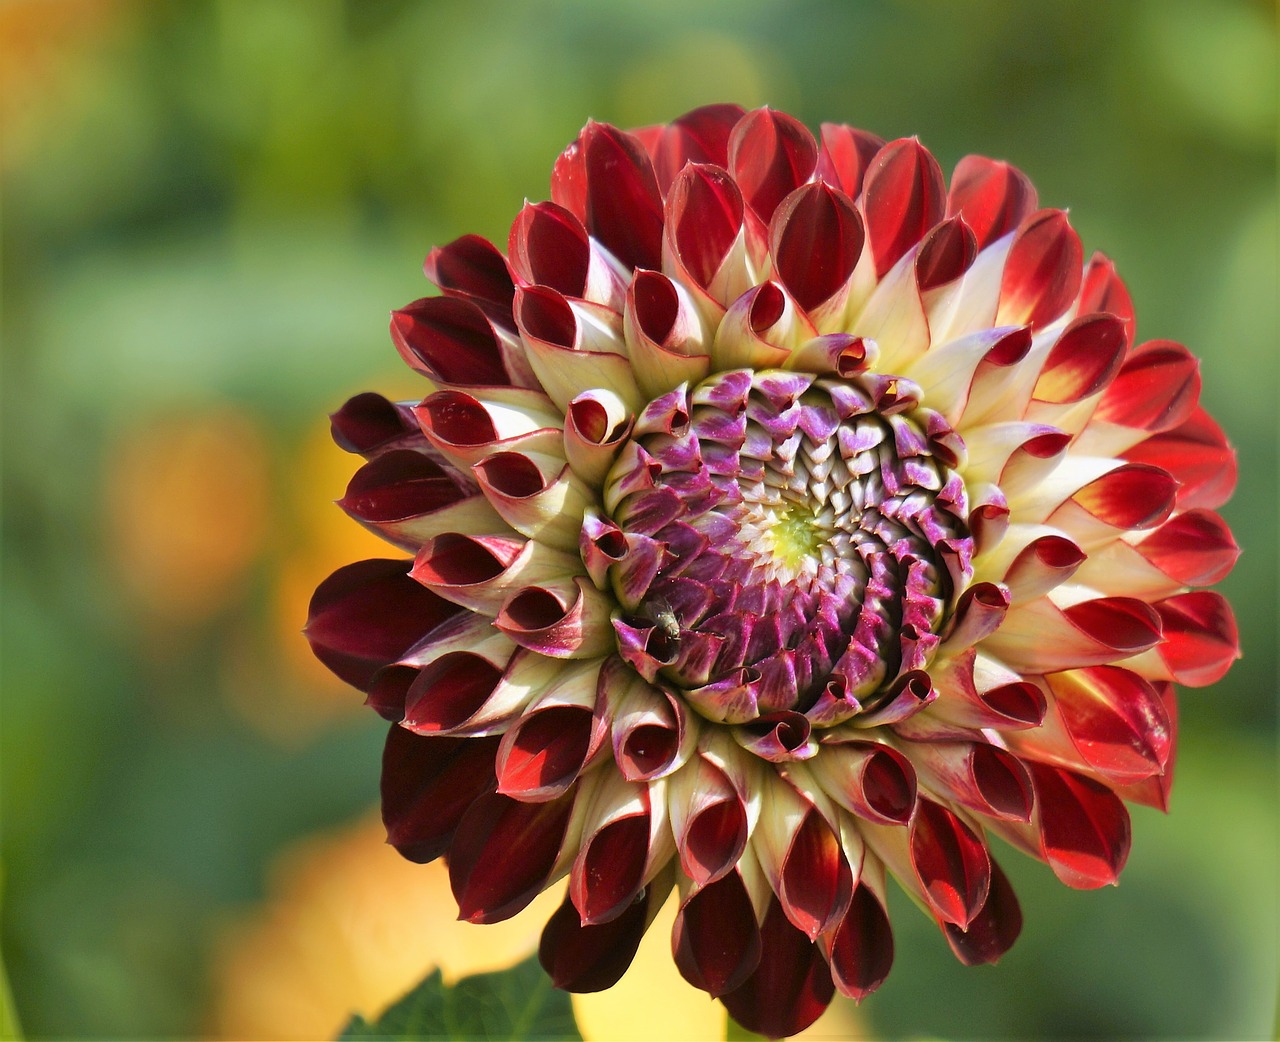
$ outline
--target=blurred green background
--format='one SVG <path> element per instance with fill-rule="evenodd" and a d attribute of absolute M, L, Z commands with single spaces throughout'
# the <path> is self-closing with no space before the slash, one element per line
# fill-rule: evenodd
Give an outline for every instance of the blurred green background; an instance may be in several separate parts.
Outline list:
<path fill-rule="evenodd" d="M 188 1037 L 206 1032 L 223 993 L 224 931 L 268 893 L 271 861 L 290 841 L 353 819 L 375 803 L 381 723 L 310 661 L 299 633 L 311 587 L 335 566 L 378 549 L 333 507 L 354 464 L 327 444 L 325 415 L 358 389 L 415 394 L 386 335 L 387 311 L 427 292 L 419 267 L 428 247 L 473 230 L 501 242 L 524 197 L 545 198 L 551 162 L 589 116 L 627 126 L 663 121 L 709 100 L 768 103 L 806 121 L 851 121 L 889 138 L 916 133 L 948 169 L 968 151 L 1010 159 L 1033 177 L 1045 205 L 1068 206 L 1087 247 L 1113 256 L 1137 303 L 1140 337 L 1181 339 L 1203 358 L 1204 400 L 1240 449 L 1241 487 L 1225 513 L 1246 553 L 1225 587 L 1238 611 L 1245 657 L 1220 685 L 1183 694 L 1180 756 L 1171 817 L 1138 808 L 1133 855 L 1120 887 L 1086 895 L 1061 888 L 1043 867 L 1004 852 L 1027 917 L 1023 938 L 998 968 L 962 969 L 931 926 L 894 893 L 897 969 L 860 1015 L 874 1037 L 1273 1038 L 1277 973 L 1276 566 L 1277 237 L 1275 8 L 1264 0 L 757 2 L 404 2 L 400 0 L 0 0 L 0 113 L 3 117 L 3 953 L 18 1014 L 30 1037 Z"/>

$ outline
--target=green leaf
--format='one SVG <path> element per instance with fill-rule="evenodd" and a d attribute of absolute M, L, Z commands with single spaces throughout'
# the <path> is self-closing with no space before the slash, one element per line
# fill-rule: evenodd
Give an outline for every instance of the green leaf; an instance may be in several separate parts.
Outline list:
<path fill-rule="evenodd" d="M 451 988 L 445 986 L 438 969 L 371 1023 L 356 1015 L 347 1025 L 339 1040 L 464 1039 L 517 1040 L 582 1040 L 573 1017 L 569 995 L 554 988 L 534 956 L 508 970 L 466 977 Z"/>

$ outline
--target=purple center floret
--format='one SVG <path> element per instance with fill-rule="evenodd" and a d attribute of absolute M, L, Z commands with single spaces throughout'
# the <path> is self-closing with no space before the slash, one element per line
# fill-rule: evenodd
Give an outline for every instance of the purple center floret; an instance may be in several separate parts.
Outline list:
<path fill-rule="evenodd" d="M 957 596 L 971 578 L 971 541 L 964 484 L 948 465 L 957 436 L 932 413 L 925 432 L 911 400 L 899 398 L 885 377 L 845 379 L 795 372 L 742 370 L 719 374 L 692 389 L 681 387 L 650 404 L 637 423 L 627 477 L 614 480 L 621 493 L 612 519 L 627 537 L 628 553 L 610 572 L 623 610 L 614 620 L 621 656 L 649 680 L 677 691 L 704 716 L 720 722 L 743 723 L 783 711 L 802 712 L 814 727 L 832 726 L 878 704 L 897 679 L 927 665 Z"/>

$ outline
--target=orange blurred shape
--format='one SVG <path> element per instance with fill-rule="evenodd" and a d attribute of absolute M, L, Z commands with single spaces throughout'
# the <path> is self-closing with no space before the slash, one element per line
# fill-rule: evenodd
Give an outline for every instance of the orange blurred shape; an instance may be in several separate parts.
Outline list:
<path fill-rule="evenodd" d="M 119 0 L 5 0 L 0 3 L 0 125 L 6 129 L 0 141 L 4 166 L 16 162 L 33 136 L 56 133 L 58 121 L 51 116 L 75 78 L 71 70 L 81 56 L 102 46 L 105 25 L 117 19 L 125 5 Z"/>
<path fill-rule="evenodd" d="M 104 479 L 108 551 L 126 593 L 153 627 L 166 632 L 200 625 L 244 593 L 246 576 L 263 548 L 270 514 L 270 464 L 266 437 L 252 414 L 228 404 L 146 420 L 120 435 L 107 457 Z"/>
<path fill-rule="evenodd" d="M 275 865 L 267 902 L 227 931 L 218 947 L 213 972 L 214 1000 L 207 1030 L 218 1039 L 334 1039 L 354 1011 L 372 1020 L 438 966 L 450 985 L 463 976 L 506 968 L 534 951 L 543 925 L 559 903 L 559 894 L 546 892 L 518 916 L 500 924 L 481 926 L 458 921 L 443 860 L 424 866 L 407 862 L 386 843 L 381 821 L 373 816 L 352 827 L 304 840 L 287 849 Z"/>

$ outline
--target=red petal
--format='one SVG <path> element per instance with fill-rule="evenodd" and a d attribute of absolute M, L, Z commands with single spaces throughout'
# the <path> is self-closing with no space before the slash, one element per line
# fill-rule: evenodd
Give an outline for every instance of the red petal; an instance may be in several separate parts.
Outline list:
<path fill-rule="evenodd" d="M 432 512 L 468 496 L 455 479 L 434 461 L 421 453 L 409 450 L 395 450 L 384 454 L 359 469 L 349 482 L 344 498 L 337 504 L 354 517 L 364 522 L 385 522 L 413 517 Z"/>
<path fill-rule="evenodd" d="M 1161 524 L 1174 509 L 1178 490 L 1174 476 L 1158 467 L 1139 463 L 1128 463 L 1083 486 L 1071 499 L 1103 522 L 1119 529 L 1146 529 Z"/>
<path fill-rule="evenodd" d="M 626 816 L 610 822 L 593 835 L 584 838 L 584 845 L 574 865 L 570 882 L 570 896 L 584 924 L 598 924 L 615 919 L 633 905 L 642 888 L 649 851 L 650 816 L 646 813 Z"/>
<path fill-rule="evenodd" d="M 649 148 L 660 190 L 665 194 L 674 180 L 688 163 L 708 163 L 723 167 L 727 165 L 729 141 L 732 131 L 746 111 L 740 105 L 723 103 L 704 106 L 686 113 L 664 127 L 658 128 L 654 145 Z"/>
<path fill-rule="evenodd" d="M 571 812 L 574 794 L 570 793 L 557 800 L 545 803 L 522 803 L 497 794 L 482 796 L 471 805 L 459 824 L 448 857 L 451 888 L 459 906 L 459 919 L 487 924 L 510 918 L 529 904 L 545 886 L 560 849 Z"/>
<path fill-rule="evenodd" d="M 661 269 L 662 203 L 652 164 L 641 143 L 631 136 L 610 125 L 592 122 L 587 125 L 580 138 L 584 146 L 586 189 L 585 225 L 592 235 L 627 268 Z"/>
<path fill-rule="evenodd" d="M 843 124 L 823 123 L 820 128 L 821 148 L 817 166 L 817 177 L 841 190 L 855 200 L 861 193 L 865 174 L 874 157 L 884 146 L 884 140 L 869 132 Z"/>
<path fill-rule="evenodd" d="M 1190 586 L 1204 586 L 1216 583 L 1229 573 L 1239 556 L 1240 551 L 1228 527 L 1219 515 L 1208 510 L 1194 509 L 1173 516 L 1135 547 L 1154 566 L 1179 583 Z"/>
<path fill-rule="evenodd" d="M 474 800 L 491 791 L 495 783 L 493 765 L 498 738 L 472 739 L 417 735 L 395 724 L 389 731 L 383 753 L 381 785 L 382 815 L 389 841 L 408 860 L 427 863 L 445 852 L 464 813 Z"/>
<path fill-rule="evenodd" d="M 504 735 L 497 757 L 498 791 L 526 802 L 544 801 L 562 795 L 577 778 L 593 752 L 599 747 L 604 721 L 597 719 L 588 707 L 561 704 L 536 710 L 522 716 Z"/>
<path fill-rule="evenodd" d="M 1195 591 L 1170 597 L 1154 605 L 1163 625 L 1164 641 L 1158 650 L 1176 682 L 1193 687 L 1207 686 L 1221 679 L 1240 655 L 1238 629 L 1229 603 L 1220 594 L 1210 591 Z"/>
<path fill-rule="evenodd" d="M 526 203 L 512 225 L 508 245 L 512 266 L 529 283 L 547 285 L 565 295 L 579 298 L 584 296 L 590 264 L 590 247 L 586 229 L 572 212 L 552 202 Z"/>
<path fill-rule="evenodd" d="M 1151 606 L 1138 599 L 1125 597 L 1104 597 L 1081 602 L 1065 609 L 1064 613 L 1071 623 L 1092 639 L 1123 654 L 1134 655 L 1157 645 L 1161 639 L 1161 627 L 1159 618 Z"/>
<path fill-rule="evenodd" d="M 1172 734 L 1163 704 L 1153 686 L 1128 669 L 1104 665 L 1051 675 L 1045 678 L 1056 697 L 1057 707 L 1070 738 L 1088 765 L 1103 774 L 1127 781 L 1158 774 L 1164 768 L 1172 749 Z"/>
<path fill-rule="evenodd" d="M 1071 321 L 1049 352 L 1033 392 L 1033 397 L 1046 403 L 1065 404 L 1077 402 L 1100 392 L 1112 382 L 1120 371 L 1128 345 L 1122 320 L 1107 314 L 1088 314 Z"/>
<path fill-rule="evenodd" d="M 1060 210 L 1046 209 L 1037 212 L 1025 220 L 1019 228 L 1005 264 L 995 325 L 1026 324 L 1035 329 L 1049 324 L 1063 314 L 1075 299 L 1081 286 L 1083 256 L 1079 237 L 1069 224 L 1066 213 Z"/>
<path fill-rule="evenodd" d="M 583 925 L 573 904 L 566 898 L 548 922 L 542 934 L 539 949 L 539 961 L 557 988 L 577 993 L 599 992 L 610 988 L 621 978 L 632 961 L 649 923 L 647 902 L 642 900 L 631 905 L 619 916 L 606 923 Z"/>
<path fill-rule="evenodd" d="M 442 296 L 420 299 L 392 313 L 391 333 L 398 350 L 408 366 L 438 381 L 469 385 L 506 386 L 512 383 L 503 361 L 501 346 L 491 323 L 479 306 L 466 299 Z"/>
<path fill-rule="evenodd" d="M 667 219 L 679 259 L 696 283 L 704 290 L 709 286 L 722 265 L 742 226 L 744 214 L 744 203 L 738 187 L 728 172 L 716 166 L 695 165 L 685 168 L 673 183 L 667 201 Z"/>
<path fill-rule="evenodd" d="M 1060 880 L 1074 888 L 1087 889 L 1115 883 L 1127 859 L 1131 839 L 1129 818 L 1123 803 L 1110 788 L 1074 772 L 1033 761 L 1026 761 L 1035 785 L 1043 854 Z"/>
<path fill-rule="evenodd" d="M 816 810 L 810 810 L 795 834 L 783 859 L 778 895 L 791 921 L 812 940 L 837 925 L 844 916 L 852 896 L 853 878 L 852 871 L 838 839 L 823 817 Z"/>
<path fill-rule="evenodd" d="M 976 259 L 978 248 L 974 235 L 965 222 L 959 218 L 950 218 L 934 226 L 925 236 L 915 261 L 916 284 L 921 293 L 948 284 L 963 275 Z"/>
<path fill-rule="evenodd" d="M 1010 949 L 1020 934 L 1022 923 L 1022 916 L 1015 892 L 998 864 L 993 860 L 991 864 L 991 883 L 986 902 L 966 930 L 949 923 L 942 924 L 944 933 L 956 957 L 966 965 L 994 964 Z"/>
<path fill-rule="evenodd" d="M 834 985 L 829 967 L 820 949 L 790 923 L 775 899 L 761 927 L 763 949 L 758 967 L 741 986 L 720 997 L 731 1016 L 742 1026 L 770 1038 L 780 1038 L 795 1034 L 812 1024 L 826 1009 L 834 995 Z"/>
<path fill-rule="evenodd" d="M 1229 499 L 1235 487 L 1237 478 L 1237 463 L 1235 453 L 1221 428 L 1202 408 L 1197 407 L 1186 421 L 1177 428 L 1154 435 L 1123 453 L 1128 460 L 1154 465 L 1168 472 L 1178 482 L 1177 505 L 1180 509 L 1219 507 Z"/>
<path fill-rule="evenodd" d="M 849 908 L 832 941 L 829 958 L 834 983 L 841 993 L 860 1001 L 879 987 L 887 977 L 892 965 L 894 954 L 894 943 L 888 915 L 880 901 L 869 887 L 861 884 L 856 890 Z"/>
<path fill-rule="evenodd" d="M 510 328 L 514 328 L 511 309 L 515 286 L 506 259 L 500 251 L 485 238 L 473 234 L 464 236 L 442 247 L 437 247 L 430 252 L 424 264 L 424 271 L 428 279 L 448 294 L 470 298 L 491 316 Z"/>
<path fill-rule="evenodd" d="M 788 194 L 811 177 L 817 162 L 818 148 L 810 132 L 794 117 L 765 108 L 747 113 L 736 125 L 729 141 L 729 166 L 747 204 L 766 227 L 776 208 Z"/>
<path fill-rule="evenodd" d="M 1101 420 L 1156 432 L 1167 430 L 1184 423 L 1196 406 L 1201 388 L 1198 362 L 1184 346 L 1170 341 L 1154 341 L 1140 346 L 1135 354 L 1127 360 L 1099 402 L 1095 416 Z"/>
<path fill-rule="evenodd" d="M 411 411 L 393 403 L 378 393 L 366 392 L 351 397 L 337 412 L 330 415 L 332 437 L 336 444 L 346 451 L 368 456 L 381 447 L 402 439 L 421 440 L 421 433 Z"/>
<path fill-rule="evenodd" d="M 943 921 L 966 926 L 979 911 L 986 899 L 990 878 L 990 856 L 983 840 L 949 809 L 921 796 L 910 827 L 911 860 L 933 912 Z"/>
<path fill-rule="evenodd" d="M 350 564 L 334 572 L 316 590 L 310 602 L 306 635 L 317 658 L 346 682 L 365 691 L 378 671 L 401 657 L 408 649 L 440 623 L 459 610 L 409 577 L 410 560 L 373 559 Z"/>
<path fill-rule="evenodd" d="M 933 156 L 914 137 L 890 142 L 875 156 L 866 176 L 862 204 L 868 235 L 875 259 L 877 277 L 881 277 L 944 216 L 945 187 L 941 170 Z"/>
<path fill-rule="evenodd" d="M 821 182 L 803 185 L 788 196 L 776 210 L 770 230 L 771 251 L 777 276 L 801 306 L 810 311 L 835 295 L 851 277 L 863 249 L 864 233 L 862 220 L 852 200 L 845 194 Z"/>
<path fill-rule="evenodd" d="M 1118 316 L 1125 322 L 1128 343 L 1133 343 L 1136 333 L 1135 313 L 1130 296 L 1124 283 L 1116 273 L 1114 263 L 1102 253 L 1096 252 L 1090 259 L 1084 274 L 1078 306 L 1078 313 L 1104 312 Z"/>
<path fill-rule="evenodd" d="M 692 985 L 717 998 L 740 986 L 751 974 L 759 963 L 762 951 L 761 938 L 753 907 L 739 873 L 734 871 L 694 892 L 678 910 L 672 940 L 674 958 L 681 975 Z"/>
<path fill-rule="evenodd" d="M 502 675 L 502 671 L 480 656 L 462 650 L 445 654 L 420 671 L 406 693 L 404 725 L 419 734 L 447 732 L 460 727 L 476 713 L 492 695 Z"/>
<path fill-rule="evenodd" d="M 1020 170 L 1006 162 L 970 154 L 961 159 L 953 172 L 946 210 L 948 215 L 959 215 L 972 230 L 976 238 L 978 249 L 982 249 L 1014 230 L 1037 208 L 1037 193 L 1029 179 Z"/>

